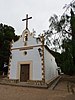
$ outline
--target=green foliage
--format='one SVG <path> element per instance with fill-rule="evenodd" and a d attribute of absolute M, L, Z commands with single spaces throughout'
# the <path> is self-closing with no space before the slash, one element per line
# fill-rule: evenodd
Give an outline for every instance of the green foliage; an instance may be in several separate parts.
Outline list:
<path fill-rule="evenodd" d="M 73 52 L 71 52 L 75 49 L 72 47 L 73 41 L 69 41 L 68 43 L 63 43 L 63 46 L 61 47 L 65 48 L 65 52 L 61 53 L 62 60 L 62 64 L 61 68 L 62 70 L 65 74 L 74 75 L 75 73 L 75 65 L 73 59 Z"/>
<path fill-rule="evenodd" d="M 49 22 L 50 22 L 49 30 L 45 33 L 47 36 L 46 41 L 50 41 L 51 45 L 49 45 L 54 47 L 52 48 L 54 51 L 60 49 L 62 51 L 61 54 L 54 54 L 57 64 L 65 74 L 74 75 L 75 73 L 75 12 L 74 14 L 75 10 L 75 1 L 74 1 L 72 2 L 68 5 L 66 6 L 66 10 L 64 14 L 63 14 L 59 19 L 57 15 L 54 15 L 54 16 L 50 18 Z M 53 37 L 55 38 L 52 38 Z"/>
<path fill-rule="evenodd" d="M 16 40 L 14 41 L 18 40 L 19 37 L 16 35 L 15 36 L 15 31 L 13 27 L 5 25 L 4 26 L 1 22 L 0 27 L 0 69 L 1 71 L 4 65 L 5 62 L 8 66 L 9 60 L 9 58 L 11 54 L 10 47 L 11 49 L 11 44 L 12 40 Z"/>

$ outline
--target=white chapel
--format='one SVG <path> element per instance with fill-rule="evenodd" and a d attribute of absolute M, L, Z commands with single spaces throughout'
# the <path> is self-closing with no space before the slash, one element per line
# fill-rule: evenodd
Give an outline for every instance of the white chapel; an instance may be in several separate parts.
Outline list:
<path fill-rule="evenodd" d="M 12 43 L 11 51 L 12 55 L 11 59 L 10 60 L 9 68 L 8 73 L 8 78 L 11 80 L 18 80 L 20 82 L 40 82 L 38 81 L 46 83 L 47 82 L 58 76 L 57 65 L 55 61 L 55 59 L 52 55 L 48 47 L 45 45 L 44 40 L 44 36 L 42 35 L 41 34 L 40 38 L 35 38 L 33 33 L 30 32 L 28 28 L 28 19 L 32 19 L 30 18 L 32 17 L 28 18 L 28 15 L 26 15 L 26 19 L 23 19 L 23 21 L 26 20 L 26 28 L 22 33 L 22 34 L 19 39 L 20 40 L 16 40 L 18 41 Z"/>

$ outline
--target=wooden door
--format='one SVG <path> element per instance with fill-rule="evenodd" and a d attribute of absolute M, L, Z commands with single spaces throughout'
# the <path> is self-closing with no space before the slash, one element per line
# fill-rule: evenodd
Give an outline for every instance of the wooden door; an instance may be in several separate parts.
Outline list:
<path fill-rule="evenodd" d="M 21 64 L 20 77 L 20 81 L 23 82 L 27 82 L 28 79 L 29 81 L 29 66 L 31 65 L 27 64 Z"/>

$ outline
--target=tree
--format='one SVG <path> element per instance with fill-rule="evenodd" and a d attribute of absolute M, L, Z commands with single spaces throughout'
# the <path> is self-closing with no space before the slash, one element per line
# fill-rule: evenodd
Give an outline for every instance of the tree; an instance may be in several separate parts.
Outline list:
<path fill-rule="evenodd" d="M 12 40 L 16 41 L 19 37 L 20 36 L 15 35 L 15 31 L 13 27 L 7 25 L 3 25 L 1 22 L 0 27 L 0 70 L 1 72 L 5 63 L 8 65 L 9 63 L 9 58 L 11 55 L 11 50 L 10 52 L 11 44 Z"/>
<path fill-rule="evenodd" d="M 46 38 L 48 42 L 48 44 L 52 45 L 53 46 L 55 47 L 53 48 L 51 48 L 55 51 L 59 49 L 61 50 L 61 55 L 57 57 L 58 56 L 54 56 L 56 57 L 56 61 L 58 62 L 57 64 L 61 67 L 62 71 L 66 74 L 70 74 L 71 75 L 75 74 L 75 13 L 74 15 L 75 7 L 75 1 L 73 0 L 73 2 L 72 2 L 68 5 L 65 6 L 66 8 L 65 12 L 63 14 L 60 18 L 56 15 L 52 16 L 49 20 L 50 24 L 49 29 L 45 34 L 47 34 Z M 52 43 L 51 41 L 52 39 Z M 61 62 L 60 60 L 61 58 Z"/>

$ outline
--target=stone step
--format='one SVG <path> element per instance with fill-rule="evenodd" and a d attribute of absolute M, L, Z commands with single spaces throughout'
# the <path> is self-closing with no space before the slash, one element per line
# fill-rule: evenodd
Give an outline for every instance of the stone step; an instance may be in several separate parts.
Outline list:
<path fill-rule="evenodd" d="M 43 83 L 41 84 L 37 83 L 37 84 L 34 82 L 15 82 L 11 80 L 10 80 L 7 78 L 3 78 L 1 79 L 0 80 L 0 84 L 5 85 L 20 86 L 23 87 L 29 87 L 42 88 L 47 88 L 47 84 Z"/>
<path fill-rule="evenodd" d="M 57 85 L 59 82 L 61 78 L 61 76 L 59 77 L 53 82 L 49 88 L 49 89 L 54 90 Z"/>

